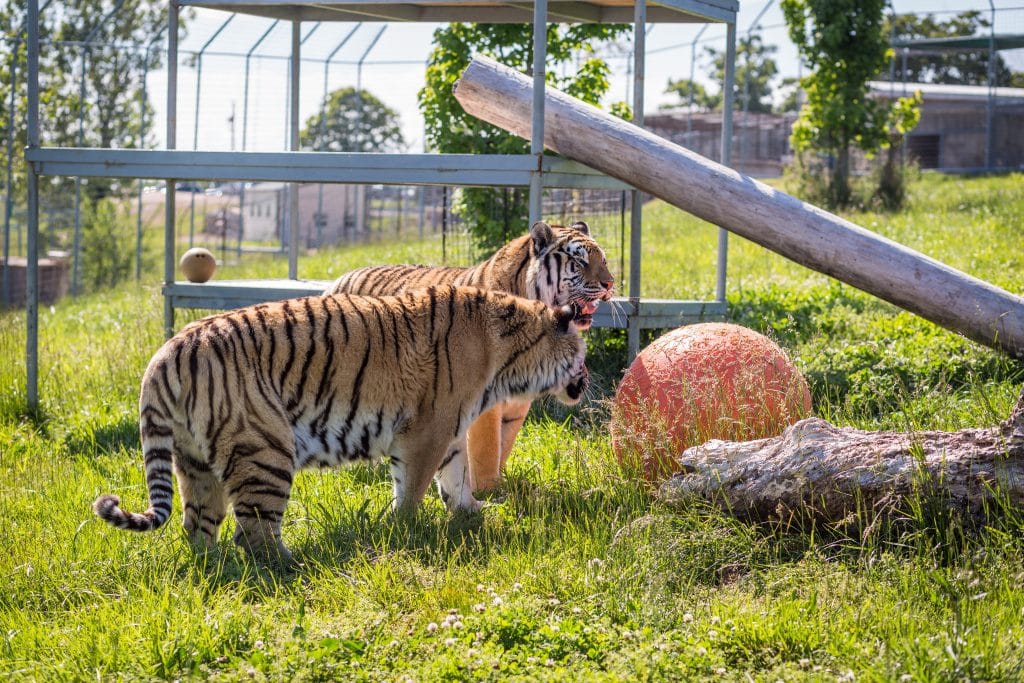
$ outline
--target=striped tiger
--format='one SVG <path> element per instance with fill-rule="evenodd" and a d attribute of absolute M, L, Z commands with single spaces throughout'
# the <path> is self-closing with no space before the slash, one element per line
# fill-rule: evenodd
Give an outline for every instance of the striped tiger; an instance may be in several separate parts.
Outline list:
<path fill-rule="evenodd" d="M 140 430 L 150 506 L 143 514 L 122 511 L 117 495 L 101 495 L 92 506 L 101 519 L 124 530 L 149 531 L 161 526 L 172 512 L 172 469 L 177 479 L 188 537 L 199 550 L 213 546 L 230 502 L 236 521 L 235 542 L 261 559 L 287 561 L 291 556 L 281 542 L 281 522 L 296 471 L 388 456 L 396 510 L 415 511 L 434 477 L 447 508 L 478 510 L 481 504 L 473 497 L 463 444 L 465 431 L 477 416 L 499 402 L 551 394 L 570 405 L 577 402 L 588 384 L 584 343 L 575 324 L 574 306 L 553 310 L 538 302 L 468 287 L 443 286 L 382 298 L 334 295 L 287 300 L 210 316 L 185 327 L 158 350 L 144 372 L 140 402 Z"/>
<path fill-rule="evenodd" d="M 529 233 L 511 241 L 487 260 L 471 268 L 392 265 L 361 268 L 342 275 L 327 289 L 327 293 L 346 293 L 366 295 L 394 294 L 431 285 L 449 284 L 474 286 L 539 300 L 552 307 L 575 303 L 582 309 L 578 323 L 581 330 L 589 327 L 599 301 L 611 299 L 614 282 L 603 251 L 592 237 L 587 222 L 579 221 L 567 227 L 538 222 L 533 225 Z M 479 417 L 467 433 L 470 468 L 474 490 L 490 489 L 500 483 L 502 471 L 529 409 L 529 401 L 510 401 L 499 405 Z"/>

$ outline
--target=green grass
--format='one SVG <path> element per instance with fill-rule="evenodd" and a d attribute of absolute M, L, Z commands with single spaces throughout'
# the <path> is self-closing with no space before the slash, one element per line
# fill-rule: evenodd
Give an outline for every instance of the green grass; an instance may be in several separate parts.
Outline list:
<path fill-rule="evenodd" d="M 145 496 L 135 408 L 141 370 L 161 341 L 162 305 L 154 276 L 143 286 L 127 285 L 41 310 L 41 418 L 24 419 L 23 314 L 0 314 L 0 665 L 0 676 L 12 680 L 152 679 L 219 680 L 661 680 L 1020 680 L 1024 675 L 1024 514 L 1006 509 L 978 529 L 910 505 L 901 519 L 874 526 L 863 517 L 830 527 L 794 528 L 744 523 L 710 509 L 669 507 L 619 469 L 611 452 L 600 404 L 557 421 L 539 414 L 527 424 L 510 462 L 507 484 L 480 516 L 448 516 L 434 494 L 412 522 L 388 515 L 390 485 L 382 467 L 300 474 L 286 515 L 285 540 L 302 564 L 293 573 L 273 574 L 257 567 L 230 547 L 230 523 L 223 531 L 221 553 L 193 556 L 181 534 L 179 508 L 163 530 L 140 537 L 95 521 L 89 506 L 98 493 L 116 492 L 137 508 Z M 730 311 L 734 319 L 772 334 L 793 356 L 812 384 L 816 412 L 838 423 L 868 428 L 946 429 L 993 424 L 1007 414 L 1024 378 L 1023 366 L 737 239 L 730 243 Z M 929 175 L 913 185 L 908 210 L 896 215 L 854 214 L 853 220 L 1017 293 L 1023 293 L 1024 177 L 963 179 Z M 647 209 L 644 295 L 701 298 L 712 293 L 715 231 L 660 203 Z M 367 262 L 440 260 L 438 240 L 319 252 L 302 260 L 302 275 L 327 279 Z M 590 354 L 608 386 L 622 367 L 622 336 L 603 332 Z M 224 268 L 220 277 L 284 276 L 285 262 L 267 257 Z"/>

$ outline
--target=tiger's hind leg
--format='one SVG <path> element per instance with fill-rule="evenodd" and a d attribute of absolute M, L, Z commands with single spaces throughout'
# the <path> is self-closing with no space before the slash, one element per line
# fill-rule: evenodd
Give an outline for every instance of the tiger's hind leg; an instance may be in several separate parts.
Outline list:
<path fill-rule="evenodd" d="M 206 462 L 187 451 L 176 451 L 174 458 L 174 468 L 178 483 L 184 511 L 183 525 L 193 548 L 200 552 L 212 550 L 216 547 L 218 532 L 226 513 L 226 504 L 223 487 L 220 481 Z"/>
<path fill-rule="evenodd" d="M 281 538 L 281 524 L 290 493 L 294 469 L 294 446 L 290 429 L 274 429 L 263 425 L 264 429 L 244 432 L 244 436 L 225 450 L 223 461 L 223 476 L 224 488 L 236 519 L 235 543 L 261 562 L 285 565 L 291 561 L 291 554 L 283 544 Z M 282 434 L 282 440 L 274 439 L 271 434 Z"/>

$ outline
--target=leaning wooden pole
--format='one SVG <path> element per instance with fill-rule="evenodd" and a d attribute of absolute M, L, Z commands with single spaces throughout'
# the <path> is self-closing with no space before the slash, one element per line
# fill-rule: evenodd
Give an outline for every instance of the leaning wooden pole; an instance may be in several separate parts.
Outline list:
<path fill-rule="evenodd" d="M 549 87 L 545 99 L 545 146 L 568 158 L 579 161 L 797 262 L 877 296 L 980 343 L 1024 358 L 1024 299 L 964 273 L 741 174 Z M 488 58 L 477 57 L 455 85 L 455 96 L 469 114 L 529 139 L 533 84 L 526 76 Z"/>

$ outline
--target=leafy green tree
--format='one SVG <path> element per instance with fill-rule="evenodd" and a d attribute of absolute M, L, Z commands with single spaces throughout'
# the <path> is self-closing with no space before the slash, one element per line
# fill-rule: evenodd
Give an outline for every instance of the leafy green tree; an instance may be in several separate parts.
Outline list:
<path fill-rule="evenodd" d="M 721 105 L 721 93 L 709 93 L 703 84 L 686 78 L 675 80 L 669 79 L 664 93 L 669 94 L 677 94 L 679 101 L 662 105 L 662 108 L 684 107 L 689 106 L 691 99 L 691 87 L 692 91 L 693 104 L 696 110 L 704 112 L 720 109 Z"/>
<path fill-rule="evenodd" d="M 399 114 L 374 95 L 364 89 L 361 93 L 352 87 L 345 87 L 333 91 L 328 95 L 319 112 L 309 118 L 301 134 L 302 148 L 318 151 L 343 152 L 377 152 L 398 151 L 404 148 L 404 139 L 401 131 Z"/>
<path fill-rule="evenodd" d="M 886 0 L 782 0 L 782 8 L 790 35 L 802 58 L 813 70 L 801 83 L 807 97 L 793 128 L 791 142 L 795 150 L 802 153 L 812 150 L 830 155 L 832 163 L 825 200 L 832 206 L 845 206 L 851 201 L 849 177 L 851 149 L 855 147 L 871 155 L 890 144 L 892 132 L 905 133 L 916 121 L 916 108 L 903 101 L 890 104 L 867 98 L 868 81 L 877 75 L 891 54 L 883 27 L 883 12 L 887 4 Z"/>
<path fill-rule="evenodd" d="M 529 142 L 469 115 L 454 98 L 452 86 L 475 54 L 486 54 L 515 69 L 530 72 L 532 65 L 532 26 L 528 24 L 477 24 L 455 23 L 436 30 L 433 37 L 434 46 L 428 63 L 425 86 L 419 93 L 419 104 L 425 119 L 427 143 L 437 152 L 450 153 L 520 154 L 529 152 Z M 626 25 L 572 24 L 549 24 L 547 32 L 546 80 L 549 84 L 595 105 L 609 89 L 608 64 L 596 55 L 596 45 L 613 40 L 631 28 Z M 480 188 L 467 188 L 459 194 L 458 209 L 466 216 L 480 247 L 489 249 L 526 230 L 528 217 L 527 192 L 518 189 L 508 190 Z M 561 66 L 571 66 L 563 77 Z"/>
<path fill-rule="evenodd" d="M 775 113 L 782 114 L 799 111 L 800 107 L 800 92 L 801 94 L 799 79 L 795 77 L 784 77 L 781 82 L 778 90 L 783 98 L 775 108 Z"/>
<path fill-rule="evenodd" d="M 773 56 L 777 51 L 777 46 L 764 44 L 761 34 L 753 31 L 749 36 L 741 37 L 737 39 L 734 85 L 734 99 L 737 107 L 742 107 L 744 97 L 748 98 L 747 111 L 757 113 L 766 113 L 772 110 L 773 81 L 778 73 L 778 66 Z M 705 52 L 710 61 L 716 82 L 724 83 L 726 51 L 708 47 Z M 720 94 L 715 109 L 720 109 L 722 105 Z"/>
<path fill-rule="evenodd" d="M 132 244 L 135 228 L 130 209 L 126 203 L 114 197 L 108 197 L 96 200 L 87 198 L 82 208 L 83 241 L 82 264 L 82 282 L 85 291 L 97 291 L 115 286 L 130 277 L 134 260 L 134 249 L 127 246 Z"/>
<path fill-rule="evenodd" d="M 115 6 L 115 0 L 56 0 L 40 15 L 40 39 L 46 41 L 40 52 L 40 72 L 41 134 L 45 144 L 57 146 L 77 146 L 80 142 L 86 146 L 125 148 L 148 146 L 152 140 L 140 140 L 142 115 L 151 116 L 150 103 L 141 101 L 140 95 L 144 71 L 161 68 L 163 62 L 162 39 L 166 23 L 166 3 L 159 0 L 125 0 L 109 20 L 98 26 L 98 22 Z M 15 147 L 19 148 L 25 145 L 26 67 L 24 31 L 16 37 L 11 34 L 13 28 L 22 26 L 27 3 L 23 0 L 7 0 L 0 8 L 0 26 L 4 26 L 7 50 L 0 54 L 0 122 L 6 140 L 11 89 L 16 86 Z M 113 186 L 105 179 L 89 179 L 87 187 L 93 200 L 110 194 Z M 97 28 L 89 47 L 71 47 L 48 41 L 83 41 Z M 11 66 L 16 69 L 16 84 L 12 87 Z M 84 124 L 80 134 L 78 122 L 80 109 Z M 83 77 L 85 83 L 84 98 L 79 94 Z M 125 48 L 126 43 L 144 47 L 140 49 Z M 183 12 L 182 26 L 189 13 Z M 155 49 L 144 50 L 152 42 Z"/>
<path fill-rule="evenodd" d="M 985 85 L 988 81 L 988 47 L 961 51 L 910 51 L 906 60 L 906 81 L 913 82 L 971 85 Z M 933 15 L 900 14 L 886 20 L 884 31 L 886 35 L 898 40 L 909 40 L 919 38 L 942 38 L 987 35 L 992 24 L 978 11 L 966 11 L 944 21 L 939 20 Z M 1008 85 L 1013 81 L 1014 75 L 1001 56 L 995 53 L 995 74 L 997 85 Z M 901 78 L 902 58 L 897 60 L 897 78 Z M 888 78 L 889 70 L 884 68 L 882 76 Z"/>

